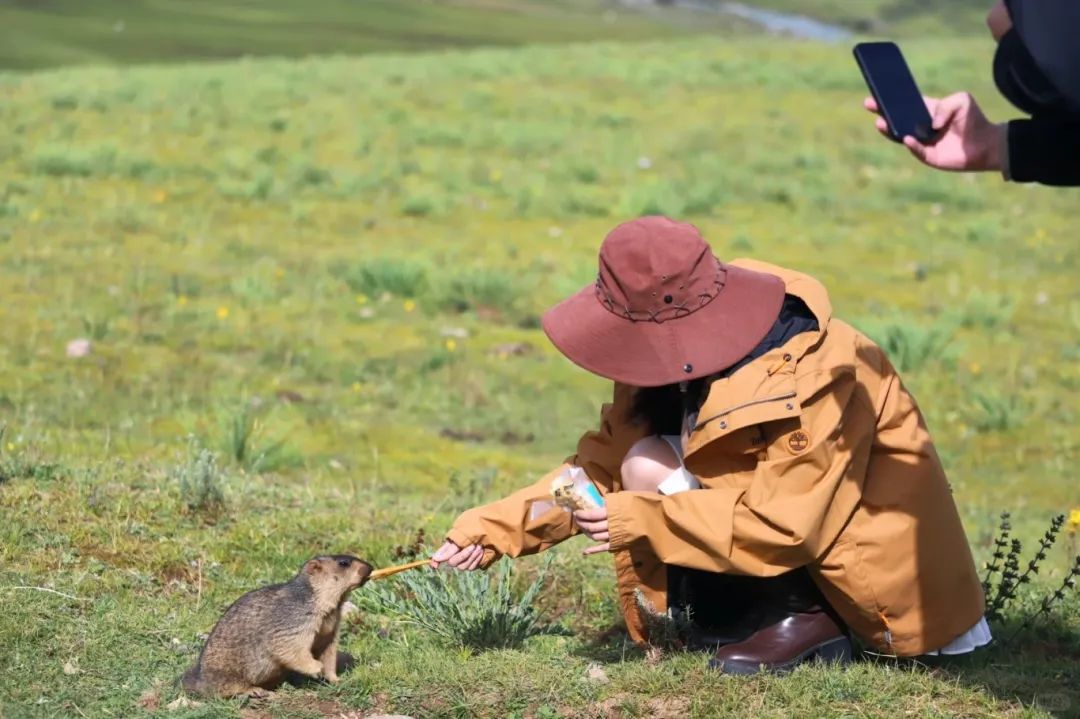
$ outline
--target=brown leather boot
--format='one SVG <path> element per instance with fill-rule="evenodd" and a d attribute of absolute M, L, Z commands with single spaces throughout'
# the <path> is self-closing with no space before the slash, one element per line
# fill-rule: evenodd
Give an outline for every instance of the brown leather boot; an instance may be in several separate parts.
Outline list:
<path fill-rule="evenodd" d="M 852 648 L 850 642 L 834 619 L 819 606 L 806 611 L 792 612 L 782 619 L 759 630 L 742 642 L 720 647 L 708 666 L 729 674 L 752 674 L 761 671 L 780 673 L 790 671 L 801 663 L 815 659 L 845 663 L 851 660 Z"/>

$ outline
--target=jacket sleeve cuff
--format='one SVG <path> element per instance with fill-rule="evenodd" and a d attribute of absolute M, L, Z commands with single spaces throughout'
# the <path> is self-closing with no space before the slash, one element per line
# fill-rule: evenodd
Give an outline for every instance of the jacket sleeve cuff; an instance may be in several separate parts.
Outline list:
<path fill-rule="evenodd" d="M 460 547 L 478 543 L 477 541 L 456 527 L 452 527 L 446 534 L 446 539 Z"/>
<path fill-rule="evenodd" d="M 638 523 L 634 521 L 634 512 L 637 508 L 634 502 L 634 492 L 622 492 L 611 493 L 606 496 L 605 501 L 608 514 L 609 547 L 613 551 L 627 548 L 641 537 Z"/>

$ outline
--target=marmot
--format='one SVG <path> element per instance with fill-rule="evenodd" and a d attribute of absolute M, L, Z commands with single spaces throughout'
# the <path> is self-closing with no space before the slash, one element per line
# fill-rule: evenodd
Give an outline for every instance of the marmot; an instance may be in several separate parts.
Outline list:
<path fill-rule="evenodd" d="M 291 581 L 254 590 L 242 596 L 229 607 L 210 633 L 196 663 L 181 678 L 182 688 L 191 693 L 209 697 L 228 697 L 242 694 L 259 695 L 261 690 L 273 690 L 284 682 L 290 672 L 337 682 L 337 642 L 342 606 L 350 591 L 365 583 L 373 569 L 368 563 L 349 555 L 317 556 L 307 561 Z"/>

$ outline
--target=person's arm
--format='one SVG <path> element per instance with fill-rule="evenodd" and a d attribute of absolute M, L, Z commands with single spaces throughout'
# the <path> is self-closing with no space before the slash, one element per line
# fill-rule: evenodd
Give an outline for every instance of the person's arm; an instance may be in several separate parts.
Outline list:
<path fill-rule="evenodd" d="M 759 462 L 751 483 L 745 488 L 707 488 L 665 496 L 650 493 L 622 492 L 608 498 L 607 519 L 611 551 L 643 542 L 665 563 L 714 572 L 729 572 L 759 576 L 770 576 L 811 563 L 827 551 L 851 517 L 858 505 L 875 432 L 873 413 L 852 372 L 841 373 L 803 409 L 802 422 L 811 439 L 805 451 Z"/>
<path fill-rule="evenodd" d="M 530 517 L 534 503 L 551 500 L 550 489 L 551 480 L 567 466 L 572 464 L 582 467 L 604 496 L 619 489 L 619 467 L 633 443 L 643 436 L 644 430 L 631 425 L 627 422 L 627 411 L 631 404 L 633 389 L 622 385 L 615 385 L 613 401 L 602 408 L 599 430 L 586 433 L 579 441 L 576 455 L 567 459 L 565 464 L 549 473 L 539 481 L 503 499 L 468 510 L 459 516 L 446 536 L 447 543 L 432 557 L 437 564 L 447 560 L 453 567 L 474 568 L 487 566 L 501 555 L 516 557 L 540 552 L 578 533 L 571 514 L 555 508 L 535 517 Z M 470 547 L 475 548 L 456 562 L 451 559 Z"/>
<path fill-rule="evenodd" d="M 860 335 L 856 349 L 862 360 L 855 372 L 837 372 L 828 386 L 803 406 L 802 424 L 811 444 L 801 452 L 760 462 L 747 488 L 702 489 L 665 496 L 624 491 L 609 497 L 607 523 L 612 551 L 640 543 L 646 544 L 663 562 L 698 569 L 769 577 L 819 560 L 837 540 L 862 501 L 865 483 L 879 461 L 916 465 L 939 462 L 921 412 L 882 350 Z"/>
<path fill-rule="evenodd" d="M 1080 120 L 1063 120 L 1043 118 L 1034 118 L 1029 120 L 1015 120 L 1008 123 L 1006 179 L 1021 183 L 1035 182 L 1052 186 L 1080 186 Z"/>

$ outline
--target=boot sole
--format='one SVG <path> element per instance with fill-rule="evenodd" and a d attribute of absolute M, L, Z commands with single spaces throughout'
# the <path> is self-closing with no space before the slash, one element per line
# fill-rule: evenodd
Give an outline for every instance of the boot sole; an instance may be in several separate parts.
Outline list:
<path fill-rule="evenodd" d="M 843 665 L 850 663 L 852 658 L 852 647 L 850 642 L 845 636 L 824 642 L 807 650 L 792 660 L 783 663 L 771 665 L 734 660 L 724 662 L 713 658 L 709 663 L 709 667 L 725 674 L 736 675 L 750 675 L 762 672 L 777 674 L 783 674 L 791 672 L 800 664 L 815 660 L 827 663 L 833 663 Z"/>

